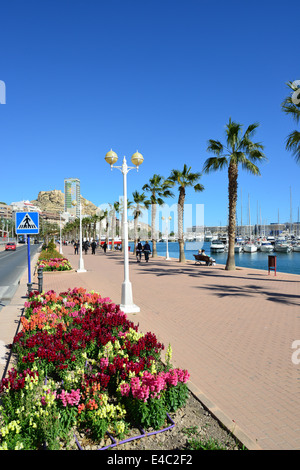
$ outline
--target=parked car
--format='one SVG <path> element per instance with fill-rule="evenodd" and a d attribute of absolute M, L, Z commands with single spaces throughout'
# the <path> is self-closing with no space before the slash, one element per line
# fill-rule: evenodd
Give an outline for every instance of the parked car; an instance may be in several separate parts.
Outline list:
<path fill-rule="evenodd" d="M 16 251 L 16 244 L 13 242 L 8 242 L 5 247 L 5 251 Z"/>

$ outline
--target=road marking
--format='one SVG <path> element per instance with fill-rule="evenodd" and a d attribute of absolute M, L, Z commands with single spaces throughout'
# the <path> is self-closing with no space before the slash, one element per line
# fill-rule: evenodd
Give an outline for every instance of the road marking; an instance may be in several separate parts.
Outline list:
<path fill-rule="evenodd" d="M 7 290 L 8 290 L 9 286 L 0 286 L 0 298 L 1 300 L 4 296 L 4 292 L 5 294 Z"/>

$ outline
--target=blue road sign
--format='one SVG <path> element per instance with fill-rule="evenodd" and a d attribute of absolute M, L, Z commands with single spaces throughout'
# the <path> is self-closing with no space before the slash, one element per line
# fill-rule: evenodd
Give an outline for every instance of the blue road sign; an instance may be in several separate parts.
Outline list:
<path fill-rule="evenodd" d="M 16 212 L 16 234 L 38 234 L 39 232 L 39 213 L 37 212 Z"/>

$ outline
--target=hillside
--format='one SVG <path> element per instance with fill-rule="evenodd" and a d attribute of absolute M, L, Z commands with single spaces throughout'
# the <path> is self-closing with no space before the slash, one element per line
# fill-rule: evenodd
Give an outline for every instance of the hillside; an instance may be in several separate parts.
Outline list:
<path fill-rule="evenodd" d="M 35 205 L 44 211 L 49 212 L 56 212 L 58 213 L 64 211 L 64 193 L 59 190 L 53 190 L 51 191 L 40 191 L 36 200 L 32 200 L 31 203 Z M 85 214 L 92 215 L 96 214 L 97 207 L 91 202 L 82 197 L 83 204 L 86 204 L 85 210 Z"/>

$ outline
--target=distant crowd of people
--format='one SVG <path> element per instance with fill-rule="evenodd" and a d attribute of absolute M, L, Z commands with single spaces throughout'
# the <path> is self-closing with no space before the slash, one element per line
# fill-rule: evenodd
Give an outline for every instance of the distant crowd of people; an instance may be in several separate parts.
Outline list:
<path fill-rule="evenodd" d="M 148 241 L 146 241 L 143 246 L 139 238 L 136 247 L 136 254 L 137 262 L 141 261 L 142 254 L 144 254 L 145 260 L 147 263 L 149 260 L 149 256 L 151 252 L 151 248 Z M 92 251 L 92 255 L 96 253 L 96 249 L 98 246 L 103 249 L 105 254 L 108 246 L 105 240 L 104 243 L 100 244 L 94 240 L 91 243 L 87 240 L 82 242 L 82 248 L 86 255 L 90 247 Z M 74 254 L 78 254 L 79 250 L 80 244 L 78 240 L 71 240 L 74 248 Z M 116 245 L 114 250 L 121 250 L 121 245 Z"/>

